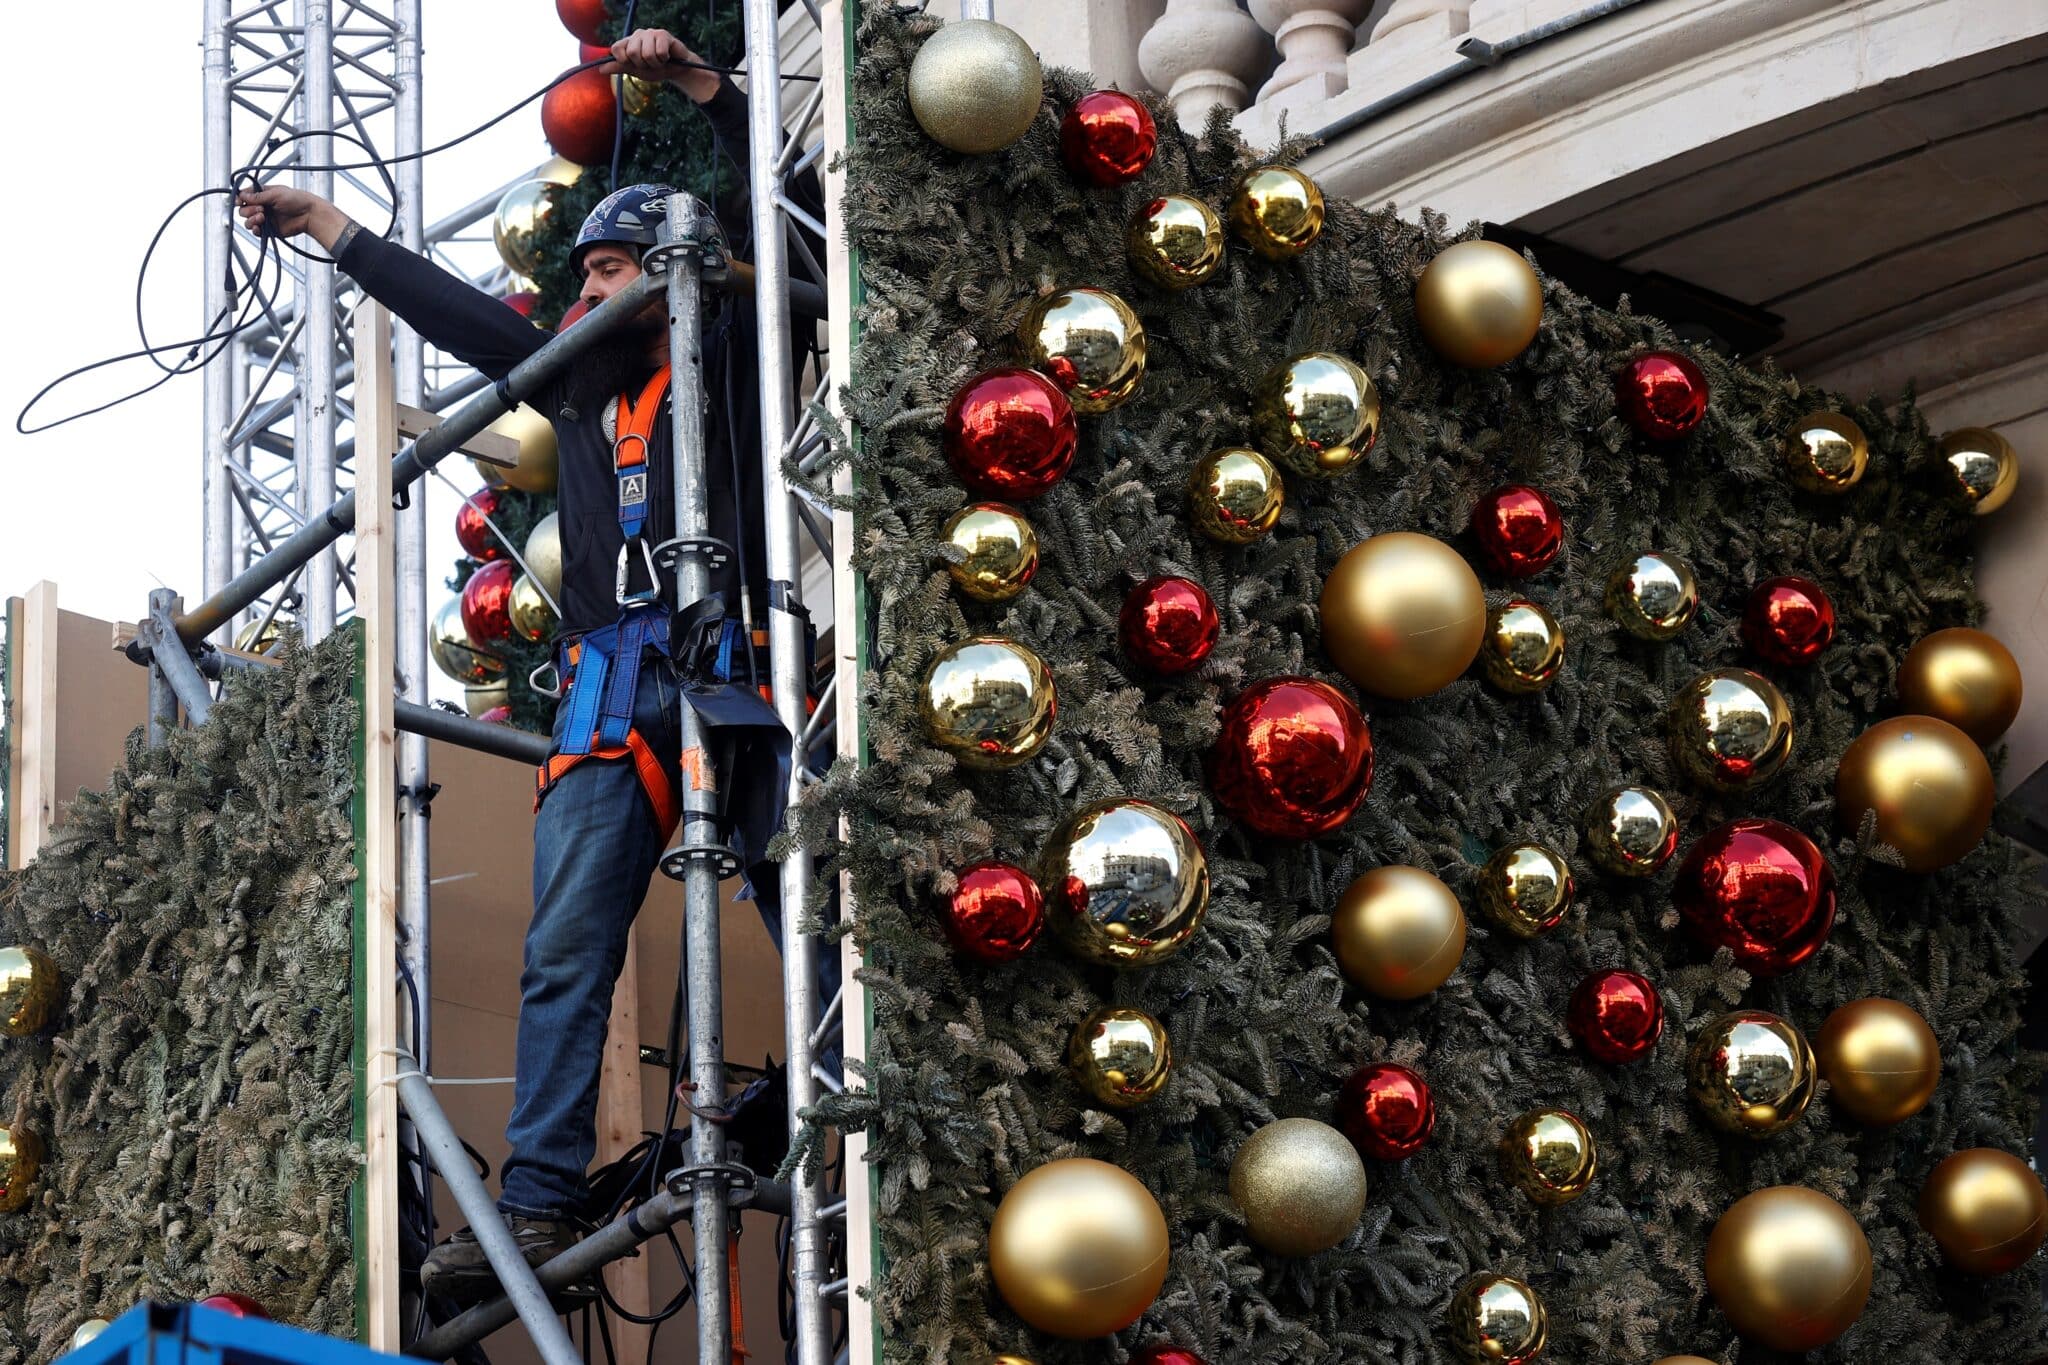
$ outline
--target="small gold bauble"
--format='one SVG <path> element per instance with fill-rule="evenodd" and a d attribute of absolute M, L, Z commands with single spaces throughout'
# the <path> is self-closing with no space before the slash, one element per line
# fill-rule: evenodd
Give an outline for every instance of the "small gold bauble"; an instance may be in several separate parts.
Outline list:
<path fill-rule="evenodd" d="M 53 960 L 38 950 L 24 946 L 0 947 L 0 1036 L 24 1037 L 42 1030 L 55 1014 L 62 991 L 61 975 Z"/>
<path fill-rule="evenodd" d="M 996 1288 L 1010 1308 L 1028 1324 L 1051 1335 L 1072 1339 L 1100 1337 L 1121 1330 L 1141 1317 L 1164 1285 L 1169 1263 L 1168 1228 L 1156 1200 L 1140 1181 L 1117 1166 L 1084 1157 L 1047 1162 L 1025 1175 L 1003 1197 L 989 1229 L 989 1263 Z"/>
<path fill-rule="evenodd" d="M 1895 1000 L 1877 997 L 1847 1003 L 1831 1013 L 1813 1042 L 1820 1077 L 1828 1082 L 1834 1107 L 1867 1125 L 1884 1126 L 1898 1123 L 1923 1109 L 1937 1087 L 1942 1062 L 1938 1041 L 1923 1017 L 1909 1006 Z"/>
<path fill-rule="evenodd" d="M 1320 601 L 1323 648 L 1340 670 L 1367 691 L 1386 698 L 1407 700 L 1433 693 L 1458 678 L 1471 665 L 1486 635 L 1487 615 L 1483 590 L 1475 573 L 1454 548 L 1432 537 L 1410 532 L 1390 532 L 1371 537 L 1346 552 L 1326 579 Z"/>
<path fill-rule="evenodd" d="M 989 770 L 1013 767 L 1034 758 L 1050 737 L 1056 720 L 1055 686 L 1049 669 L 1035 652 L 1007 638 L 988 636 L 959 641 L 941 650 L 927 671 L 918 697 L 926 737 L 970 768 Z"/>
<path fill-rule="evenodd" d="M 523 553 L 528 571 L 558 604 L 562 597 L 562 552 L 558 513 L 550 512 L 535 523 L 528 536 Z"/>
<path fill-rule="evenodd" d="M 1682 689 L 1672 704 L 1670 720 L 1673 755 L 1680 769 L 1694 780 L 1723 793 L 1747 790 L 1768 782 L 1781 770 L 1791 755 L 1794 733 L 1789 705 L 1777 687 L 1759 674 L 1739 668 L 1722 668 L 1703 673 Z"/>
<path fill-rule="evenodd" d="M 519 449 L 519 463 L 514 469 L 504 469 L 476 460 L 472 462 L 480 476 L 492 487 L 510 487 L 527 493 L 552 495 L 556 492 L 558 475 L 558 448 L 556 434 L 550 420 L 529 405 L 522 405 L 492 421 L 488 430 L 517 442 Z"/>
<path fill-rule="evenodd" d="M 1980 1276 L 2003 1275 L 2030 1260 L 2048 1234 L 2048 1198 L 2037 1175 L 2023 1160 L 1997 1149 L 1978 1148 L 1955 1152 L 1937 1165 L 1927 1179 L 1918 1201 L 1918 1221 L 1935 1239 L 1948 1263 L 1965 1272 Z"/>
<path fill-rule="evenodd" d="M 1783 1352 L 1807 1352 L 1833 1341 L 1854 1324 L 1869 1300 L 1873 1262 L 1865 1235 L 1846 1209 L 1825 1195 L 1803 1187 L 1779 1186 L 1758 1190 L 1737 1201 L 1719 1218 L 1708 1240 L 1704 1268 L 1708 1287 L 1718 1306 L 1745 1341 Z"/>
<path fill-rule="evenodd" d="M 560 618 L 533 578 L 522 573 L 515 580 L 509 601 L 509 615 L 514 631 L 527 641 L 538 642 L 548 638 L 553 632 Z"/>
<path fill-rule="evenodd" d="M 1250 1240 L 1268 1251 L 1285 1256 L 1309 1256 L 1336 1246 L 1356 1228 L 1367 1198 L 1367 1179 L 1361 1158 L 1349 1139 L 1330 1125 L 1307 1118 L 1282 1118 L 1255 1131 L 1239 1148 L 1230 1166 L 1229 1185 L 1232 1200 L 1244 1215 Z"/>
<path fill-rule="evenodd" d="M 1112 1007 L 1094 1010 L 1078 1024 L 1070 1040 L 1068 1065 L 1085 1091 L 1099 1103 L 1120 1109 L 1135 1107 L 1157 1096 L 1167 1085 L 1172 1061 L 1167 1030 L 1149 1014 L 1131 1007 Z"/>
<path fill-rule="evenodd" d="M 1284 486 L 1278 471 L 1259 452 L 1238 446 L 1214 451 L 1197 465 L 1189 484 L 1194 527 L 1211 540 L 1226 544 L 1248 544 L 1265 536 L 1277 522 L 1284 504 Z"/>
<path fill-rule="evenodd" d="M 2017 486 L 2019 471 L 2017 452 L 2008 440 L 1999 433 L 1984 428 L 1966 427 L 1950 432 L 1942 438 L 1940 449 L 1959 493 L 1978 516 L 1997 511 L 2009 500 Z"/>
<path fill-rule="evenodd" d="M 1897 679 L 1901 707 L 1910 713 L 1932 716 L 1956 726 L 1980 745 L 1989 745 L 2007 730 L 2020 710 L 2024 691 L 2022 676 L 2013 655 L 1998 639 L 1982 631 L 1966 628 L 1952 628 L 1934 632 L 1914 644 L 1903 659 Z"/>
<path fill-rule="evenodd" d="M 1263 452 L 1292 472 L 1310 478 L 1332 478 L 1357 464 L 1375 443 L 1379 423 L 1380 399 L 1375 383 L 1358 365 L 1343 357 L 1327 353 L 1302 354 L 1266 373 L 1254 394 L 1254 429 Z"/>
<path fill-rule="evenodd" d="M 501 260 L 515 275 L 531 277 L 537 273 L 540 264 L 535 237 L 551 215 L 558 186 L 544 179 L 537 178 L 513 184 L 499 199 L 493 218 L 493 238 Z"/>
<path fill-rule="evenodd" d="M 920 47 L 908 73 L 907 92 L 913 115 L 926 133 L 948 149 L 972 155 L 1004 149 L 1022 137 L 1038 114 L 1043 96 L 1043 72 L 1036 54 L 1016 32 L 994 21 L 962 18 L 946 24 Z"/>
<path fill-rule="evenodd" d="M 1928 716 L 1901 716 L 1882 721 L 1859 736 L 1842 754 L 1836 778 L 1837 816 L 1844 831 L 1855 834 L 1869 811 L 1876 814 L 1876 839 L 1898 851 L 1908 871 L 1925 873 L 1950 865 L 1974 851 L 1989 827 L 1995 795 L 1992 773 L 1982 751 L 1970 737 L 1949 723 Z"/>
<path fill-rule="evenodd" d="M 467 685 L 497 681 L 505 676 L 506 666 L 500 657 L 476 646 L 471 642 L 461 616 L 460 595 L 447 600 L 436 613 L 430 625 L 429 647 L 432 660 L 450 680 Z"/>
<path fill-rule="evenodd" d="M 1577 1198 L 1588 1190 L 1598 1170 L 1596 1146 L 1590 1132 L 1578 1117 L 1560 1108 L 1537 1108 L 1521 1115 L 1510 1125 L 1500 1144 L 1502 1165 L 1511 1184 L 1534 1203 L 1546 1207 L 1560 1206 Z"/>
<path fill-rule="evenodd" d="M 1394 864 L 1373 869 L 1350 883 L 1332 917 L 1333 948 L 1341 969 L 1351 982 L 1382 998 L 1400 1000 L 1415 999 L 1437 988 L 1457 969 L 1465 948 L 1466 920 L 1455 894 L 1439 879 L 1421 868 Z"/>
<path fill-rule="evenodd" d="M 1270 260 L 1285 260 L 1301 253 L 1318 237 L 1323 225 L 1326 207 L 1320 190 L 1309 177 L 1289 167 L 1265 166 L 1248 171 L 1234 186 L 1228 213 L 1234 233 L 1259 255 Z"/>
<path fill-rule="evenodd" d="M 1805 491 L 1827 494 L 1843 493 L 1857 484 L 1867 471 L 1869 453 L 1867 437 L 1855 422 L 1838 413 L 1817 411 L 1800 418 L 1794 425 L 1784 447 L 1787 462 L 1794 484 Z"/>
<path fill-rule="evenodd" d="M 1046 374 L 1064 391 L 1077 414 L 1101 414 L 1121 404 L 1133 394 L 1145 371 L 1147 348 L 1146 334 L 1134 311 L 1116 294 L 1094 288 L 1069 288 L 1037 300 L 1027 314 L 1020 333 L 1028 365 Z"/>
<path fill-rule="evenodd" d="M 110 1320 L 102 1318 L 90 1318 L 81 1323 L 71 1336 L 66 1348 L 67 1352 L 77 1350 L 90 1343 L 111 1326 Z"/>
<path fill-rule="evenodd" d="M 1449 1336 L 1453 1351 L 1468 1365 L 1527 1365 L 1541 1357 L 1547 1343 L 1547 1313 L 1540 1299 L 1527 1283 L 1506 1275 L 1484 1272 L 1467 1278 L 1456 1292 L 1449 1307 Z"/>
<path fill-rule="evenodd" d="M 994 1356 L 990 1365 L 1036 1365 L 1033 1361 L 1025 1357 L 1008 1354 Z"/>
<path fill-rule="evenodd" d="M 1489 368 L 1503 365 L 1522 353 L 1538 334 L 1543 310 L 1542 286 L 1536 272 L 1518 252 L 1497 242 L 1472 240 L 1453 244 L 1437 254 L 1422 273 L 1415 291 L 1416 318 L 1429 345 L 1450 364 L 1470 368 Z"/>
<path fill-rule="evenodd" d="M 1721 1130 L 1753 1138 L 1768 1137 L 1793 1123 L 1803 1114 L 1813 1096 L 1817 1067 L 1805 1037 L 1787 1021 L 1761 1010 L 1740 1010 L 1718 1016 L 1702 1028 L 1688 1052 L 1688 1088 L 1707 1119 Z"/>
<path fill-rule="evenodd" d="M 1048 843 L 1041 872 L 1048 924 L 1069 950 L 1090 961 L 1119 966 L 1144 966 L 1161 960 L 1182 948 L 1200 927 L 1208 907 L 1209 881 L 1206 858 L 1192 830 L 1176 815 L 1152 803 L 1134 798 L 1116 798 L 1091 804 L 1076 814 Z"/>
<path fill-rule="evenodd" d="M 1617 876 L 1648 877 L 1660 870 L 1675 852 L 1679 837 L 1679 825 L 1673 810 L 1659 792 L 1644 786 L 1624 785 L 1609 789 L 1587 807 L 1580 820 L 1588 855 L 1600 869 Z"/>
<path fill-rule="evenodd" d="M 235 636 L 234 647 L 237 651 L 248 654 L 267 655 L 273 651 L 282 637 L 284 626 L 277 616 L 271 616 L 267 622 L 260 616 L 245 623 Z"/>
<path fill-rule="evenodd" d="M 1683 631 L 1696 615 L 1700 600 L 1696 581 L 1689 565 L 1677 556 L 1663 553 L 1647 553 L 1637 556 L 1611 576 L 1605 594 L 1605 609 L 1628 633 L 1653 642 L 1667 641 Z"/>
<path fill-rule="evenodd" d="M 479 719 L 492 710 L 510 704 L 509 682 L 501 679 L 493 683 L 464 687 L 464 706 L 466 714 L 475 719 Z"/>
<path fill-rule="evenodd" d="M 985 602 L 1003 602 L 1022 592 L 1038 568 L 1038 541 L 1031 524 L 1014 508 L 1000 502 L 981 502 L 963 507 L 948 520 L 941 533 L 945 543 L 959 552 L 960 558 L 947 560 L 947 573 L 968 597 Z"/>
<path fill-rule="evenodd" d="M 1562 856 L 1541 844 L 1519 843 L 1498 850 L 1477 876 L 1479 900 L 1494 920 L 1519 938 L 1532 939 L 1560 925 L 1574 897 L 1574 879 Z"/>
<path fill-rule="evenodd" d="M 1126 252 L 1133 269 L 1148 282 L 1163 289 L 1178 291 L 1207 281 L 1219 267 L 1225 253 L 1221 221 L 1207 203 L 1193 196 L 1172 194 L 1153 199 L 1139 209 L 1126 231 Z"/>
<path fill-rule="evenodd" d="M 28 1204 L 45 1156 L 44 1144 L 35 1132 L 25 1127 L 0 1127 L 0 1214 L 17 1212 Z"/>
<path fill-rule="evenodd" d="M 1480 661 L 1488 681 L 1501 690 L 1516 695 L 1531 695 L 1548 687 L 1561 672 L 1566 642 L 1560 625 L 1543 605 L 1524 599 L 1511 599 L 1490 612 L 1480 652 Z"/>
<path fill-rule="evenodd" d="M 643 117 L 654 109 L 661 89 L 659 84 L 640 77 L 622 73 L 613 77 L 614 94 L 626 115 L 630 117 Z"/>

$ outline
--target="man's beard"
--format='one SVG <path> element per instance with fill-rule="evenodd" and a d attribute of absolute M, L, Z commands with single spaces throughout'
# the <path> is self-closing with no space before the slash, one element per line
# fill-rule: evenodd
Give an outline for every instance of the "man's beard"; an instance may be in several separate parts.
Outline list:
<path fill-rule="evenodd" d="M 565 398 L 579 414 L 591 415 L 622 393 L 640 390 L 655 365 L 649 354 L 650 343 L 666 326 L 665 311 L 658 304 L 652 313 L 636 317 L 623 328 L 583 353 L 565 380 Z"/>

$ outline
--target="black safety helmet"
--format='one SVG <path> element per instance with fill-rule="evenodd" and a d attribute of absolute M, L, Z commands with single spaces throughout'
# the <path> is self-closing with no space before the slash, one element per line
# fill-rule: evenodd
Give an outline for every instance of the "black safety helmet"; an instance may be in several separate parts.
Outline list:
<path fill-rule="evenodd" d="M 589 213 L 579 231 L 569 259 L 579 279 L 583 276 L 583 257 L 588 248 L 601 243 L 628 245 L 636 248 L 636 256 L 644 254 L 645 249 L 657 244 L 669 197 L 678 191 L 665 184 L 636 184 L 613 191 Z"/>

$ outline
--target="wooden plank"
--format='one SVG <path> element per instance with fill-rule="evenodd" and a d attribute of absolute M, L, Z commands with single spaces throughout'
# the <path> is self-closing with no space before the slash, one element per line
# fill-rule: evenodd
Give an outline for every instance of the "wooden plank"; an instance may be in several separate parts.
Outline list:
<path fill-rule="evenodd" d="M 9 597 L 5 603 L 7 639 L 10 643 L 6 656 L 5 692 L 7 757 L 5 807 L 4 857 L 0 862 L 9 869 L 18 870 L 23 864 L 18 854 L 21 801 L 20 788 L 22 737 L 19 711 L 22 661 L 20 647 L 24 603 L 20 597 Z"/>
<path fill-rule="evenodd" d="M 640 1042 L 637 929 L 629 932 L 623 968 L 615 986 L 607 1038 L 602 1060 L 597 1118 L 597 1161 L 601 1166 L 618 1160 L 640 1141 L 645 1124 Z M 648 1256 L 643 1255 L 609 1264 L 604 1273 L 612 1297 L 627 1310 L 645 1317 L 652 1311 Z M 629 1362 L 646 1360 L 649 1351 L 651 1327 L 621 1319 L 611 1327 L 617 1358 Z"/>
<path fill-rule="evenodd" d="M 10 740 L 13 779 L 9 813 L 9 855 L 14 867 L 25 867 L 36 855 L 57 819 L 57 667 L 59 616 L 57 584 L 42 580 L 21 601 L 18 638 L 13 643 L 18 694 L 13 700 L 13 728 Z"/>
<path fill-rule="evenodd" d="M 492 466 L 505 469 L 517 469 L 520 457 L 520 447 L 518 441 L 486 429 L 458 448 L 459 453 Z M 396 404 L 396 427 L 399 435 L 408 439 L 416 439 L 440 424 L 444 415 L 405 404 Z"/>

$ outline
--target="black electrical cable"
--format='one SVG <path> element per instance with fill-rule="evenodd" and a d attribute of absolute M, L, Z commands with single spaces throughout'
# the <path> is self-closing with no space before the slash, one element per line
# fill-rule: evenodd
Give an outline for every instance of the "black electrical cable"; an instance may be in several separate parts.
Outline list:
<path fill-rule="evenodd" d="M 623 81 L 614 98 L 614 137 L 607 190 L 614 192 L 618 189 L 619 171 L 624 139 L 625 119 Z M 635 31 L 634 24 L 638 0 L 628 0 L 621 31 L 629 35 Z"/>

